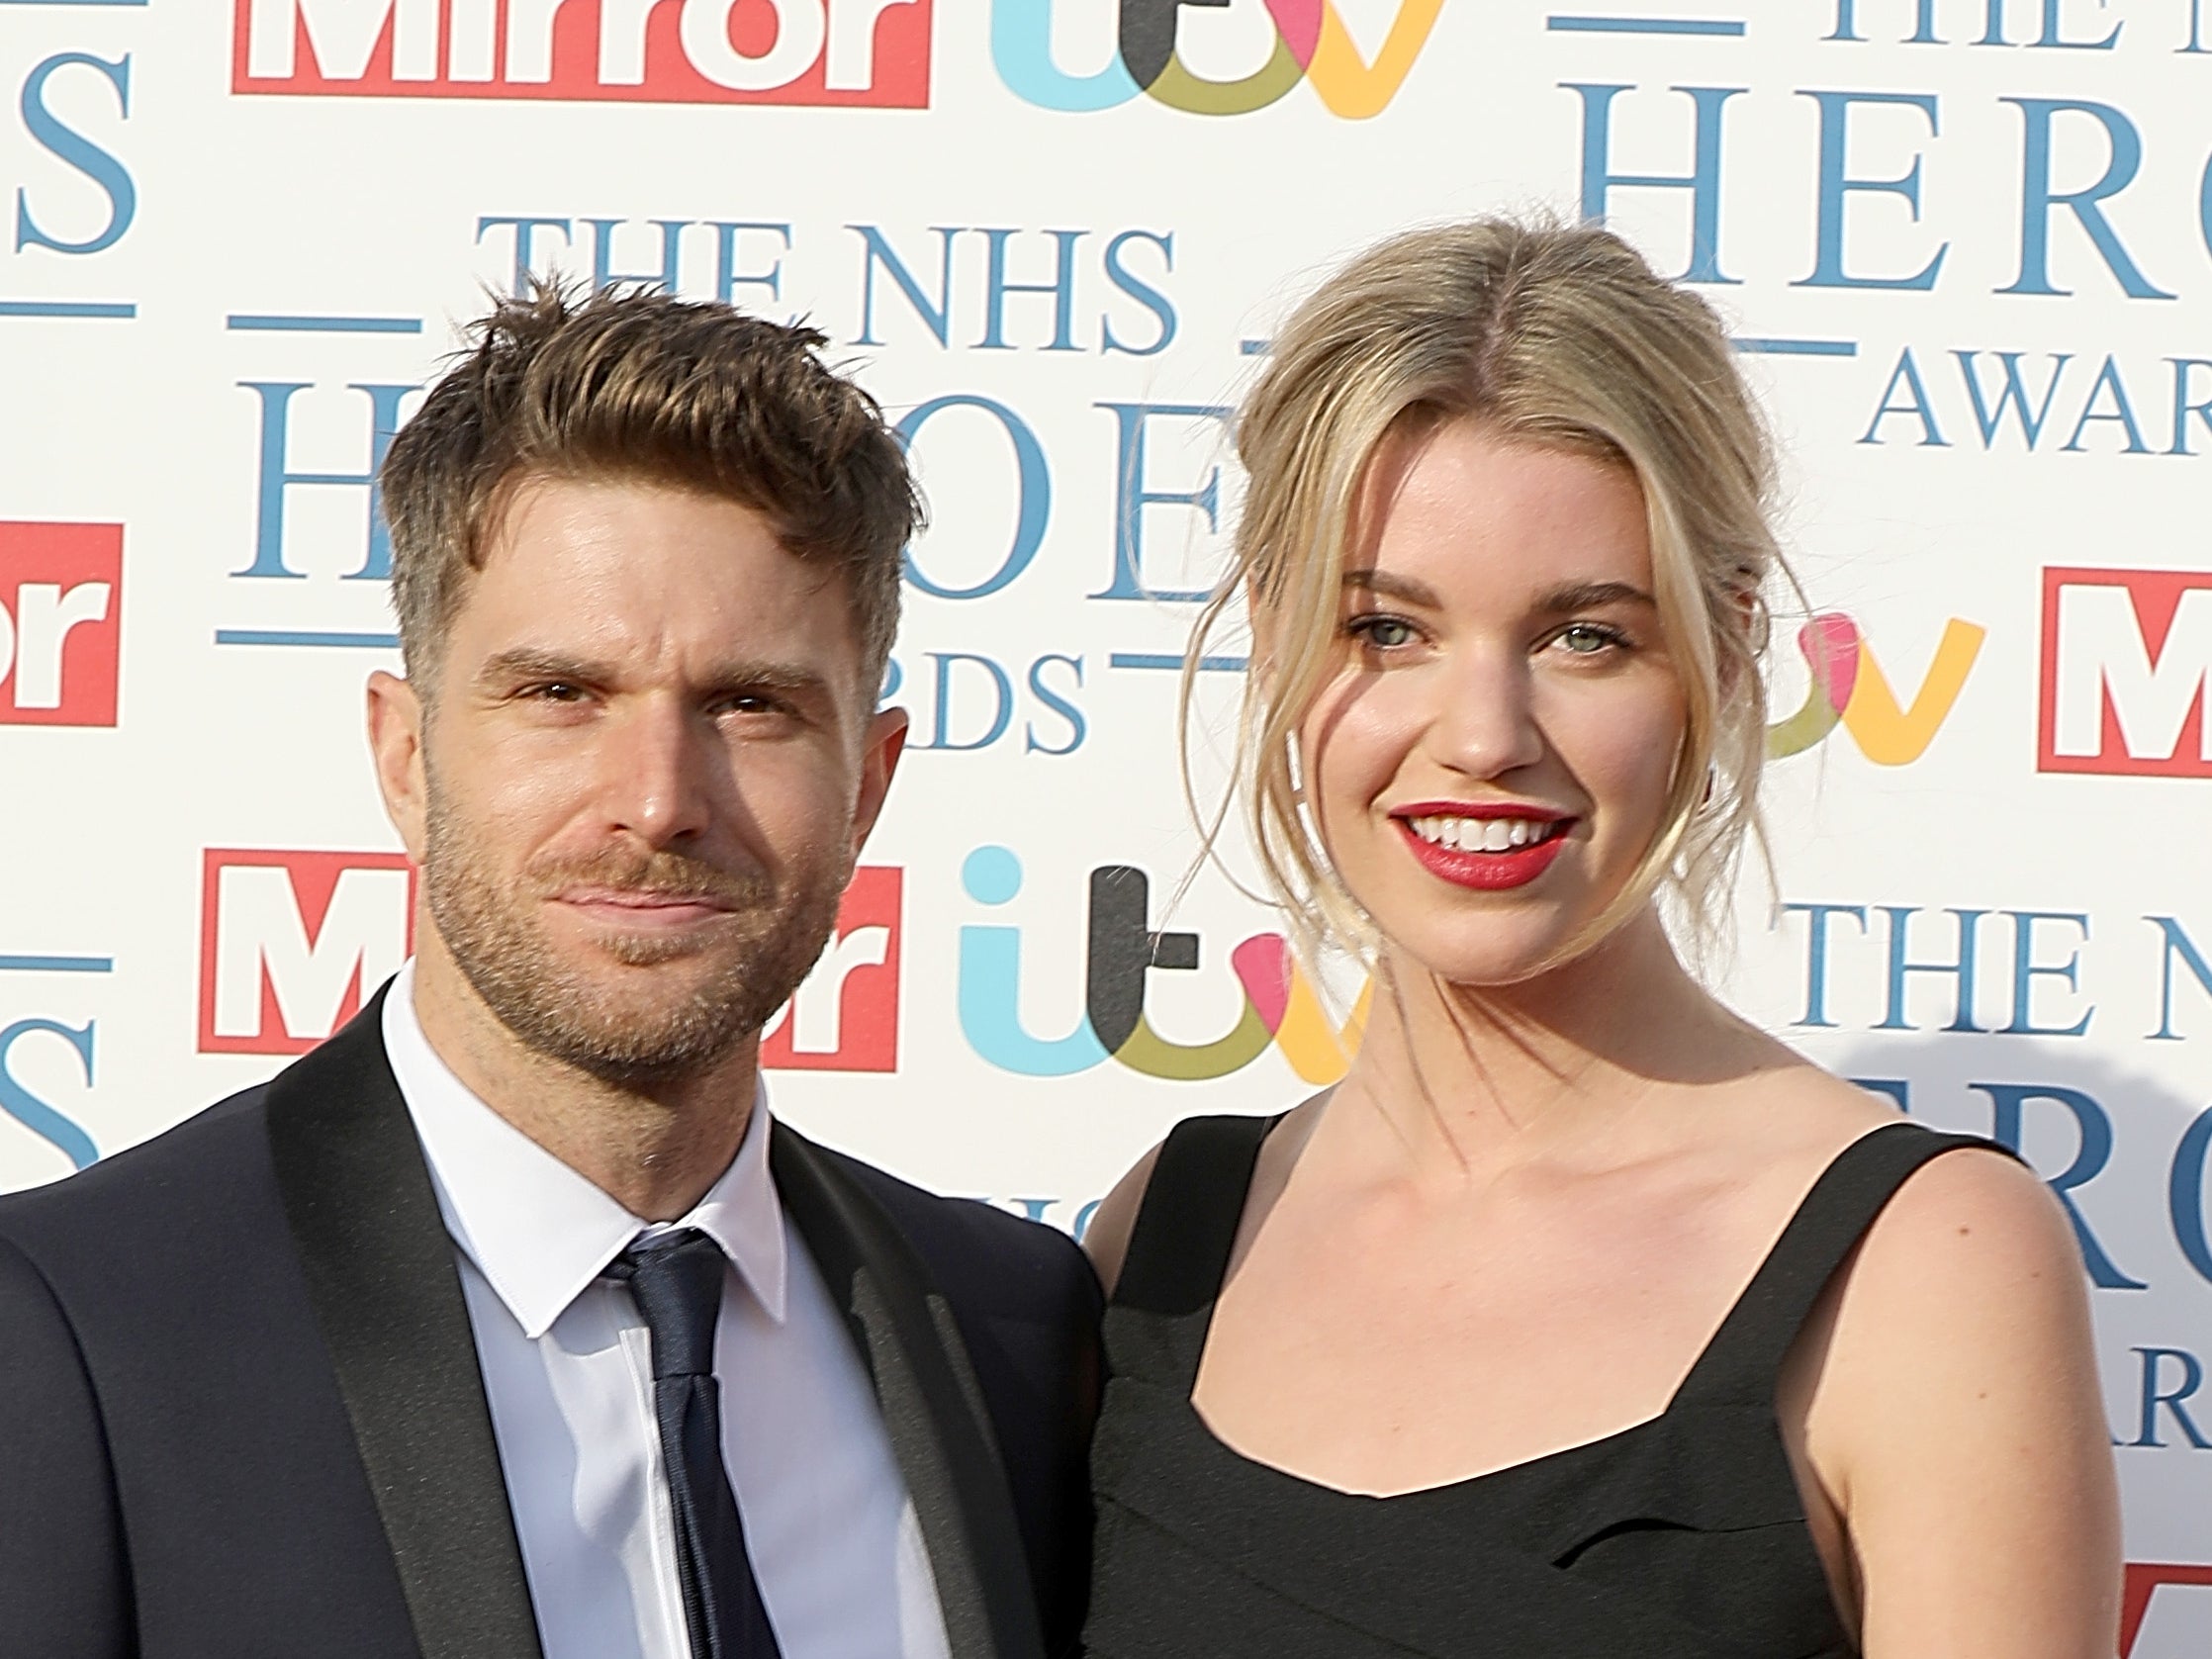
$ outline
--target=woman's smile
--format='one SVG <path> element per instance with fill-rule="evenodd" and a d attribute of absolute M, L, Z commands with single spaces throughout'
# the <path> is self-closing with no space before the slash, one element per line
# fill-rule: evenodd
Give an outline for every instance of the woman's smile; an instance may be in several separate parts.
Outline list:
<path fill-rule="evenodd" d="M 1482 890 L 1501 890 L 1526 885 L 1543 875 L 1562 851 L 1577 819 L 1542 807 L 1512 803 L 1484 806 L 1420 803 L 1391 812 L 1416 861 L 1434 876 L 1458 886 Z"/>

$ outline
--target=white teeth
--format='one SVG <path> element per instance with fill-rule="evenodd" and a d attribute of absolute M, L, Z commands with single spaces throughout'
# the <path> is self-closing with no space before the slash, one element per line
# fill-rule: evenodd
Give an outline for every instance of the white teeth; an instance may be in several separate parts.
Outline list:
<path fill-rule="evenodd" d="M 1556 827 L 1552 821 L 1511 817 L 1488 818 L 1435 815 L 1416 817 L 1408 820 L 1417 835 L 1429 843 L 1460 851 L 1504 852 L 1513 848 L 1537 845 L 1554 835 Z"/>

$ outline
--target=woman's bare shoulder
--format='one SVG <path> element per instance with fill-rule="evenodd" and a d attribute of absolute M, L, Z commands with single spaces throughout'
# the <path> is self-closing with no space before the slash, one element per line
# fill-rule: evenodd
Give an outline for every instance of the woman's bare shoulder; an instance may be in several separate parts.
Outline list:
<path fill-rule="evenodd" d="M 1920 1632 L 1951 1626 L 1961 1583 L 1980 1586 L 1985 1600 L 1975 1655 L 2087 1654 L 2100 1638 L 2108 1647 L 2119 1588 L 2120 1516 L 2084 1279 L 2072 1228 L 2060 1204 L 2031 1169 L 1994 1151 L 1961 1150 L 1931 1159 L 1906 1180 L 1869 1230 L 1843 1282 L 1808 1444 L 1842 1501 L 1865 1585 L 1866 1652 L 1917 1651 Z"/>
<path fill-rule="evenodd" d="M 1111 1296 L 1116 1286 L 1139 1211 L 1163 1143 L 1151 1148 L 1118 1181 L 1099 1204 L 1083 1234 L 1082 1244 L 1107 1294 Z"/>
<path fill-rule="evenodd" d="M 1879 1298 L 1887 1305 L 1884 1316 L 1919 1309 L 1932 1337 L 1938 1337 L 1950 1319 L 1992 1297 L 2044 1300 L 2046 1279 L 2051 1293 L 2070 1305 L 2079 1289 L 2079 1251 L 2062 1207 L 2038 1174 L 1998 1150 L 1964 1149 L 1933 1159 L 1907 1179 L 1869 1230 L 1852 1277 L 1853 1289 L 1863 1298 Z"/>
<path fill-rule="evenodd" d="M 1083 1245 L 1109 1297 L 1119 1278 L 1139 1213 L 1165 1141 L 1149 1150 L 1120 1179 L 1100 1203 L 1083 1235 Z M 1262 1200 L 1261 1210 L 1270 1204 L 1331 1092 L 1326 1090 L 1291 1109 L 1265 1143 L 1253 1181 L 1253 1193 Z"/>

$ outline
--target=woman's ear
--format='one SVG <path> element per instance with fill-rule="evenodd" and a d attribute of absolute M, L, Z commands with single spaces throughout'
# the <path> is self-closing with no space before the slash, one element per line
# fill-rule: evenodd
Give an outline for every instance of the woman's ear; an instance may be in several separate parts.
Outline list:
<path fill-rule="evenodd" d="M 1768 649 L 1772 628 L 1772 614 L 1762 592 L 1755 586 L 1738 587 L 1728 601 L 1721 620 L 1734 631 L 1736 649 L 1717 653 L 1718 692 L 1723 703 L 1736 693 L 1746 677 L 1755 674 Z"/>
<path fill-rule="evenodd" d="M 1737 596 L 1737 607 L 1744 634 L 1748 655 L 1755 660 L 1764 656 L 1771 643 L 1773 616 L 1762 588 L 1755 584 L 1740 591 Z"/>

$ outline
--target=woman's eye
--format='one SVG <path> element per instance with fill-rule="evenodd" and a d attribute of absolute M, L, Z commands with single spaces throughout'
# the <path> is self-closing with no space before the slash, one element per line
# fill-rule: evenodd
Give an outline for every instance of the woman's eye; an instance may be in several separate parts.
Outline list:
<path fill-rule="evenodd" d="M 1570 624 L 1554 636 L 1555 642 L 1573 655 L 1593 656 L 1625 643 L 1615 630 L 1589 623 Z"/>
<path fill-rule="evenodd" d="M 1379 649 L 1393 649 L 1413 643 L 1418 636 L 1413 624 L 1402 618 L 1387 616 L 1358 617 L 1350 624 L 1351 630 L 1365 645 Z"/>

